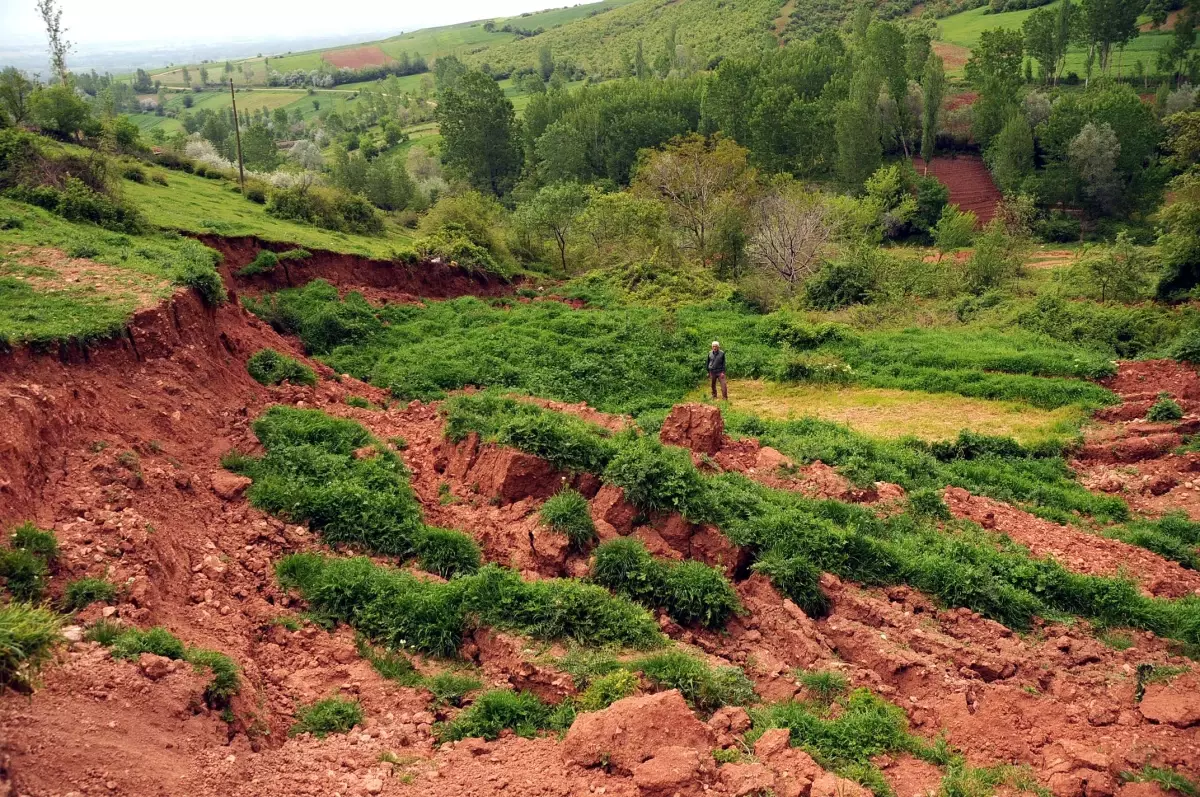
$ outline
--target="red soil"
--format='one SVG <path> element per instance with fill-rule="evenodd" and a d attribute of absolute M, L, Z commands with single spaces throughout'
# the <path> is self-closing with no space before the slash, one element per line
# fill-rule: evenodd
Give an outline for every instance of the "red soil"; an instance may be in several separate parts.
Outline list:
<path fill-rule="evenodd" d="M 357 69 L 370 66 L 378 66 L 390 63 L 393 59 L 379 47 L 374 45 L 335 50 L 323 52 L 321 58 L 337 68 Z"/>
<path fill-rule="evenodd" d="M 948 188 L 950 204 L 958 205 L 961 210 L 975 212 L 980 226 L 986 225 L 995 216 L 1002 197 L 982 159 L 977 156 L 960 155 L 955 157 L 936 157 L 930 162 L 928 172 Z M 925 162 L 917 156 L 912 163 L 919 173 L 925 173 Z"/>
<path fill-rule="evenodd" d="M 464 529 L 476 537 L 489 561 L 511 562 L 531 577 L 580 572 L 586 562 L 536 524 L 539 499 L 563 477 L 528 457 L 473 443 L 447 447 L 437 408 L 417 403 L 371 411 L 345 405 L 349 394 L 385 402 L 385 393 L 315 365 L 323 378 L 316 387 L 262 388 L 245 373 L 245 359 L 266 345 L 300 356 L 300 350 L 232 303 L 214 312 L 183 292 L 167 306 L 138 315 L 127 338 L 94 349 L 39 356 L 23 350 L 0 358 L 0 523 L 33 520 L 56 531 L 63 551 L 52 582 L 55 595 L 70 578 L 101 574 L 126 587 L 114 618 L 143 627 L 162 623 L 186 642 L 225 651 L 244 669 L 231 725 L 198 700 L 205 679 L 186 667 L 115 661 L 93 643 L 65 643 L 33 696 L 0 695 L 0 794 L 241 795 L 259 797 L 384 794 L 454 797 L 461 795 L 744 795 L 767 789 L 796 797 L 862 797 L 859 787 L 828 774 L 776 733 L 759 741 L 755 763 L 715 765 L 709 749 L 735 746 L 748 721 L 741 710 L 722 711 L 700 726 L 670 694 L 634 698 L 572 729 L 573 740 L 503 738 L 433 747 L 431 725 L 456 711 L 432 706 L 429 693 L 385 682 L 355 651 L 350 629 L 289 631 L 271 621 L 301 609 L 276 587 L 270 566 L 286 552 L 323 549 L 315 534 L 250 509 L 241 492 L 245 483 L 221 470 L 219 456 L 232 448 L 255 449 L 250 421 L 272 402 L 314 407 L 364 423 L 377 437 L 405 436 L 404 457 L 428 523 Z M 738 551 L 713 530 L 685 523 L 676 515 L 654 516 L 644 526 L 617 489 L 578 477 L 603 535 L 635 534 L 664 554 L 725 564 L 747 609 L 722 632 L 686 630 L 660 615 L 663 630 L 718 663 L 743 665 L 766 700 L 805 694 L 792 668 L 838 669 L 856 686 L 869 686 L 906 710 L 916 732 L 930 739 L 942 732 L 976 764 L 1023 763 L 1058 797 L 1151 797 L 1144 786 L 1119 786 L 1119 772 L 1153 762 L 1194 773 L 1200 760 L 1200 701 L 1194 675 L 1150 686 L 1141 704 L 1134 700 L 1135 670 L 1140 664 L 1180 664 L 1162 640 L 1137 632 L 1124 652 L 1101 646 L 1082 622 L 1069 628 L 1041 624 L 1022 636 L 963 609 L 942 609 L 907 587 L 865 590 L 824 576 L 832 612 L 815 620 L 781 597 L 761 575 L 746 576 Z M 783 456 L 752 441 L 729 441 L 708 410 L 689 409 L 680 442 L 721 440 L 712 461 L 782 485 L 845 496 L 850 486 L 822 465 L 792 472 Z M 483 632 L 464 642 L 461 655 L 479 666 L 487 685 L 529 689 L 551 699 L 571 692 L 574 685 L 521 639 Z M 355 695 L 365 708 L 365 726 L 323 740 L 286 734 L 298 705 L 329 694 Z M 877 761 L 900 797 L 936 790 L 942 772 L 905 757 Z M 598 768 L 590 751 L 603 736 L 622 740 L 620 760 Z M 369 285 L 376 266 L 326 271 Z M 613 426 L 623 420 L 571 404 L 562 408 Z M 1163 564 L 1129 559 L 1135 572 Z M 79 620 L 94 622 L 101 608 L 90 607 Z M 417 658 L 424 672 L 445 666 Z M 443 504 L 443 482 L 454 500 Z"/>

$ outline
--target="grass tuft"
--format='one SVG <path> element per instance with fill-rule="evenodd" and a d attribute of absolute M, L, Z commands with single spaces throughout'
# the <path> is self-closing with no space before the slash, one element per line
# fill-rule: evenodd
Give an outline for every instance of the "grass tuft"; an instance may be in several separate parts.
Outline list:
<path fill-rule="evenodd" d="M 296 721 L 289 730 L 289 735 L 293 736 L 303 733 L 309 733 L 322 740 L 333 733 L 345 733 L 363 722 L 364 717 L 362 709 L 358 701 L 339 698 L 327 698 L 297 709 Z"/>

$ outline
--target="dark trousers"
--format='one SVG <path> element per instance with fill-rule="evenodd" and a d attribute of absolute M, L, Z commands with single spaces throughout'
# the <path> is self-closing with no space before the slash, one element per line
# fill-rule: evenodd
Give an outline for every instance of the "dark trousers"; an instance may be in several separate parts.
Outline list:
<path fill-rule="evenodd" d="M 721 398 L 728 401 L 728 394 L 726 376 L 724 371 L 718 372 L 710 371 L 712 397 L 717 399 L 717 386 L 719 381 L 721 388 Z"/>

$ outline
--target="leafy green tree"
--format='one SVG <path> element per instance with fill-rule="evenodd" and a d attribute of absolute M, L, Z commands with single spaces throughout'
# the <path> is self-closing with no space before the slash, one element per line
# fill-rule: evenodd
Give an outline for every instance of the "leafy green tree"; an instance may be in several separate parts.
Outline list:
<path fill-rule="evenodd" d="M 982 31 L 979 41 L 965 67 L 966 76 L 980 89 L 980 97 L 973 106 L 972 132 L 977 142 L 986 149 L 991 143 L 993 137 L 999 133 L 1016 108 L 1024 46 L 1024 37 L 1020 30 L 997 29 Z"/>
<path fill-rule="evenodd" d="M 1102 73 L 1108 73 L 1111 54 L 1114 47 L 1122 47 L 1138 36 L 1137 19 L 1144 6 L 1139 3 L 1126 0 L 1081 0 L 1081 29 L 1089 47 L 1089 54 L 1094 54 L 1097 59 Z"/>
<path fill-rule="evenodd" d="M 135 92 L 139 94 L 149 94 L 154 90 L 150 75 L 144 70 L 139 68 L 136 71 L 135 79 L 132 85 Z"/>
<path fill-rule="evenodd" d="M 1070 161 L 1078 177 L 1084 193 L 1101 213 L 1113 212 L 1118 202 L 1122 183 L 1117 167 L 1121 149 L 1121 143 L 1113 129 L 1106 121 L 1097 125 L 1089 121 L 1071 142 Z"/>
<path fill-rule="evenodd" d="M 1190 53 L 1196 42 L 1196 9 L 1189 7 L 1181 12 L 1176 21 L 1171 38 L 1167 46 L 1160 51 L 1158 56 L 1160 71 L 1169 73 L 1179 80 L 1183 73 Z"/>
<path fill-rule="evenodd" d="M 994 140 L 986 153 L 986 158 L 998 185 L 1006 193 L 1014 193 L 1020 189 L 1022 181 L 1033 172 L 1035 151 L 1032 129 L 1024 115 L 1020 113 L 1014 113 Z"/>
<path fill-rule="evenodd" d="M 399 158 L 381 157 L 370 163 L 367 170 L 363 192 L 370 202 L 383 210 L 394 211 L 402 210 L 412 205 L 417 193 L 415 184 Z"/>
<path fill-rule="evenodd" d="M 1059 33 L 1059 14 L 1048 8 L 1043 7 L 1036 10 L 1025 19 L 1022 28 L 1025 52 L 1039 64 L 1044 80 L 1057 82 L 1058 68 L 1065 54 L 1067 42 L 1061 39 Z"/>
<path fill-rule="evenodd" d="M 1082 278 L 1100 301 L 1134 302 L 1143 298 L 1149 283 L 1150 275 L 1149 257 L 1144 249 L 1137 246 L 1126 231 L 1120 231 L 1113 246 L 1091 247 L 1086 251 L 1076 267 Z"/>
<path fill-rule="evenodd" d="M 92 120 L 91 110 L 87 102 L 78 96 L 72 87 L 66 84 L 59 84 L 35 91 L 30 100 L 29 117 L 44 133 L 63 139 L 68 139 L 87 128 Z"/>
<path fill-rule="evenodd" d="M 881 81 L 873 69 L 863 66 L 856 71 L 851 83 L 849 97 L 838 106 L 835 128 L 835 137 L 838 149 L 837 160 L 837 172 L 844 185 L 853 190 L 860 189 L 868 177 L 875 172 L 882 160 L 882 148 L 879 132 L 878 100 Z"/>
<path fill-rule="evenodd" d="M 974 238 L 977 221 L 976 215 L 970 211 L 963 212 L 957 205 L 946 205 L 932 231 L 934 247 L 939 251 L 938 262 L 947 254 L 970 246 Z"/>
<path fill-rule="evenodd" d="M 1163 148 L 1170 156 L 1172 164 L 1181 171 L 1200 164 L 1200 110 L 1183 113 L 1176 113 L 1165 120 L 1166 134 Z"/>
<path fill-rule="evenodd" d="M 200 80 L 202 86 L 207 86 L 209 81 L 208 80 L 208 71 L 206 67 L 202 66 L 199 71 Z"/>
<path fill-rule="evenodd" d="M 30 112 L 30 103 L 34 88 L 32 82 L 27 79 L 22 72 L 11 66 L 0 71 L 0 119 L 14 126 L 23 123 L 27 119 Z"/>
<path fill-rule="evenodd" d="M 636 45 L 636 51 L 633 66 L 634 75 L 638 80 L 648 79 L 651 75 L 651 71 L 644 54 L 643 41 L 639 38 Z"/>
<path fill-rule="evenodd" d="M 181 72 L 182 81 L 186 87 L 191 87 L 191 77 L 190 72 L 187 66 L 183 66 Z"/>
<path fill-rule="evenodd" d="M 1193 170 L 1174 179 L 1170 187 L 1175 200 L 1160 213 L 1163 226 L 1157 241 L 1157 249 L 1162 259 L 1163 270 L 1156 288 L 1156 297 L 1162 300 L 1174 300 L 1182 297 L 1200 283 L 1200 170 Z"/>
<path fill-rule="evenodd" d="M 542 45 L 538 50 L 538 71 L 543 81 L 549 81 L 554 71 L 554 64 L 552 51 L 549 45 Z"/>
<path fill-rule="evenodd" d="M 468 69 L 455 55 L 447 55 L 438 58 L 434 65 L 434 77 L 436 89 L 440 93 L 456 87 L 460 79 L 467 75 Z"/>
<path fill-rule="evenodd" d="M 564 273 L 570 273 L 567 262 L 568 239 L 577 219 L 586 206 L 589 198 L 588 190 L 578 182 L 561 182 L 544 187 L 528 201 L 519 206 L 515 216 L 516 223 L 525 230 L 542 235 L 549 235 L 554 238 L 560 258 L 560 263 Z"/>
<path fill-rule="evenodd" d="M 274 137 L 266 126 L 260 123 L 255 123 L 241 133 L 244 166 L 248 169 L 254 171 L 272 172 L 278 167 L 280 160 Z"/>
<path fill-rule="evenodd" d="M 479 71 L 472 71 L 465 74 L 456 85 L 442 92 L 436 113 L 443 139 L 443 162 L 452 172 L 456 172 L 474 186 L 499 196 L 509 192 L 520 171 L 523 158 L 518 138 L 519 128 L 513 107 L 495 81 Z"/>
<path fill-rule="evenodd" d="M 658 197 L 665 203 L 672 226 L 680 232 L 684 240 L 684 247 L 693 250 L 702 262 L 707 260 L 712 251 L 714 236 L 732 208 L 743 206 L 751 199 L 755 176 L 747 161 L 747 150 L 730 139 L 719 136 L 709 139 L 693 134 L 673 141 L 663 149 L 648 154 L 637 172 L 636 185 L 644 194 Z"/>
<path fill-rule="evenodd" d="M 911 122 L 907 104 L 908 75 L 906 53 L 906 38 L 904 33 L 895 23 L 875 21 L 869 26 L 867 39 L 868 57 L 873 61 L 896 108 L 896 128 L 893 132 L 900 143 L 905 155 L 909 154 L 908 138 Z"/>
<path fill-rule="evenodd" d="M 943 59 L 934 52 L 930 52 L 925 64 L 922 79 L 922 92 L 923 96 L 921 156 L 927 165 L 935 155 L 940 111 L 945 91 L 945 76 Z"/>

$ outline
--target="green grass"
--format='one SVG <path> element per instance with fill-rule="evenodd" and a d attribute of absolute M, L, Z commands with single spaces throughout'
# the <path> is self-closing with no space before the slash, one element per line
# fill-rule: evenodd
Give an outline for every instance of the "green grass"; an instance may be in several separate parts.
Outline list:
<path fill-rule="evenodd" d="M 84 343 L 120 335 L 135 312 L 166 300 L 180 285 L 192 283 L 198 276 L 207 286 L 220 279 L 215 269 L 216 253 L 192 240 L 162 234 L 132 235 L 105 230 L 94 225 L 72 223 L 38 208 L 0 197 L 0 216 L 16 219 L 19 225 L 0 230 L 0 345 L 28 344 L 40 347 L 72 339 Z M 217 298 L 223 298 L 223 286 L 217 290 Z"/>
<path fill-rule="evenodd" d="M 1156 783 L 1167 793 L 1177 792 L 1185 797 L 1197 797 L 1200 793 L 1200 783 L 1183 773 L 1171 768 L 1154 766 L 1147 763 L 1141 770 L 1122 773 L 1122 778 L 1127 781 Z"/>
<path fill-rule="evenodd" d="M 596 531 L 587 499 L 575 490 L 567 488 L 560 491 L 545 502 L 539 510 L 541 521 L 553 530 L 566 536 L 577 549 L 582 549 L 596 538 Z"/>
<path fill-rule="evenodd" d="M 346 733 L 363 722 L 364 717 L 361 705 L 355 700 L 339 698 L 327 698 L 302 707 L 296 713 L 297 720 L 289 730 L 289 737 L 304 733 L 309 733 L 321 740 L 334 733 Z"/>
<path fill-rule="evenodd" d="M 212 677 L 206 686 L 204 697 L 207 704 L 212 708 L 227 708 L 231 698 L 240 691 L 239 669 L 232 658 L 218 651 L 202 648 L 187 646 L 163 627 L 155 627 L 145 630 L 124 627 L 104 620 L 89 628 L 86 638 L 110 648 L 111 655 L 117 659 L 135 660 L 144 653 L 148 653 L 190 663 L 198 670 L 205 669 L 210 671 Z"/>
<path fill-rule="evenodd" d="M 312 386 L 318 381 L 312 368 L 294 359 L 271 349 L 262 349 L 251 356 L 247 362 L 247 368 L 251 376 L 258 382 L 266 386 L 278 385 L 286 381 L 292 384 Z"/>
<path fill-rule="evenodd" d="M 662 653 L 654 654 L 635 660 L 628 665 L 631 669 L 642 672 L 645 678 L 660 689 L 678 689 L 684 698 L 696 709 L 705 712 L 710 712 L 727 705 L 749 706 L 758 700 L 752 684 L 741 669 L 736 667 L 712 667 L 702 659 L 679 650 L 669 650 Z"/>
<path fill-rule="evenodd" d="M 63 610 L 69 612 L 78 611 L 95 602 L 112 602 L 118 593 L 115 585 L 103 578 L 82 578 L 70 582 L 66 587 L 63 598 Z"/>
<path fill-rule="evenodd" d="M 225 236 L 250 235 L 265 241 L 295 245 L 311 250 L 324 250 L 386 260 L 412 242 L 411 234 L 390 219 L 385 221 L 385 234 L 377 237 L 326 230 L 269 216 L 264 206 L 241 198 L 236 191 L 236 183 L 206 178 L 154 167 L 146 169 L 149 174 L 161 174 L 170 184 L 162 187 L 152 181 L 142 184 L 127 182 L 125 188 L 126 196 L 137 205 L 151 224 L 164 229 Z"/>
<path fill-rule="evenodd" d="M 504 689 L 494 689 L 480 695 L 471 706 L 456 716 L 451 722 L 437 726 L 436 733 L 439 741 L 454 741 L 465 738 L 476 737 L 494 741 L 504 729 L 511 729 L 519 736 L 531 738 L 539 731 L 552 728 L 555 714 L 553 707 L 529 692 L 515 692 Z"/>
<path fill-rule="evenodd" d="M 252 505 L 295 522 L 308 522 L 331 545 L 350 544 L 370 552 L 403 557 L 416 557 L 426 569 L 445 577 L 476 571 L 481 559 L 475 540 L 462 532 L 426 527 L 421 520 L 421 509 L 411 489 L 407 470 L 398 456 L 355 421 L 333 418 L 318 410 L 303 410 L 275 405 L 254 422 L 253 428 L 267 455 L 257 459 L 234 453 L 222 462 L 227 467 L 254 480 L 247 494 Z"/>
<path fill-rule="evenodd" d="M 30 689 L 39 669 L 49 658 L 59 635 L 60 618 L 55 613 L 44 607 L 36 607 L 21 603 L 10 602 L 0 604 L 0 693 L 9 688 Z"/>
<path fill-rule="evenodd" d="M 389 649 L 410 649 L 441 656 L 455 656 L 464 634 L 477 625 L 524 633 L 539 639 L 573 641 L 583 644 L 652 647 L 661 644 L 662 637 L 651 615 L 640 607 L 597 586 L 563 578 L 525 583 L 516 573 L 490 564 L 475 574 L 461 576 L 445 583 L 423 581 L 407 572 L 381 567 L 363 558 L 334 558 L 298 553 L 282 560 L 277 567 L 277 577 L 284 588 L 296 588 L 314 613 L 328 621 L 345 622 L 375 642 Z"/>

